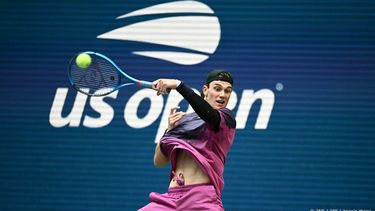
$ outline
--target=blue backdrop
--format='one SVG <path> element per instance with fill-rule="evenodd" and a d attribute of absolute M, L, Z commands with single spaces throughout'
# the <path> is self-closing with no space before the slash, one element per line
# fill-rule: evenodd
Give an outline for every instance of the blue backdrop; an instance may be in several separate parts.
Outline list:
<path fill-rule="evenodd" d="M 163 129 L 163 116 L 169 100 L 168 96 L 150 97 L 148 90 L 124 89 L 107 98 L 85 98 L 70 87 L 67 77 L 67 65 L 70 58 L 80 51 L 93 50 L 106 54 L 134 77 L 152 81 L 160 77 L 180 78 L 199 91 L 208 72 L 215 68 L 223 68 L 232 72 L 235 78 L 233 111 L 239 124 L 234 143 L 226 161 L 223 201 L 227 210 L 282 210 L 375 209 L 375 114 L 374 110 L 375 102 L 375 2 L 370 0 L 299 1 L 295 0 L 247 1 L 243 0 L 217 1 L 200 0 L 200 4 L 205 12 L 184 10 L 179 13 L 176 8 L 171 12 L 151 13 L 116 19 L 120 16 L 131 12 L 172 1 L 152 0 L 134 1 L 128 0 L 86 1 L 12 1 L 0 2 L 1 45 L 0 58 L 0 119 L 0 210 L 87 210 L 94 211 L 135 210 L 147 204 L 150 191 L 167 192 L 169 168 L 155 169 L 152 164 L 154 145 L 159 130 Z M 99 35 L 121 27 L 152 20 L 180 16 L 193 16 L 217 18 L 218 24 L 191 23 L 183 40 L 204 45 L 214 44 L 209 50 L 130 40 L 98 39 Z M 138 51 L 159 51 L 180 52 L 206 56 L 205 60 L 188 65 L 134 54 Z M 220 32 L 208 37 L 218 39 L 217 43 L 205 40 L 205 35 L 192 37 L 189 31 L 203 34 L 218 26 Z M 168 41 L 180 39 L 182 35 L 172 30 L 164 38 Z M 148 27 L 137 30 L 149 36 Z M 186 103 L 181 103 L 182 111 L 187 109 Z"/>

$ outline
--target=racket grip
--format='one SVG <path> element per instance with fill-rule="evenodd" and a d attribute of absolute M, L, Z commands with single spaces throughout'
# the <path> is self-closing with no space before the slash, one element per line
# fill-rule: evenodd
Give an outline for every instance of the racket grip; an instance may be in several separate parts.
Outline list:
<path fill-rule="evenodd" d="M 144 81 L 139 80 L 138 82 L 137 80 L 137 84 L 138 88 L 147 88 L 154 89 L 154 84 L 152 82 Z M 164 91 L 162 94 L 166 94 L 166 95 L 170 93 L 171 89 L 167 89 L 165 93 Z"/>
<path fill-rule="evenodd" d="M 148 88 L 153 89 L 154 86 L 152 82 L 144 81 L 139 80 L 138 82 L 137 80 L 137 86 L 140 88 Z"/>

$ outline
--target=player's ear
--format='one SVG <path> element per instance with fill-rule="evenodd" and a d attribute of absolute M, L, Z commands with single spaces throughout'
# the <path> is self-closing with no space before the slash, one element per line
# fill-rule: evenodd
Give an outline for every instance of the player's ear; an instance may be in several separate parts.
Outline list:
<path fill-rule="evenodd" d="M 208 89 L 209 89 L 208 85 L 203 85 L 202 90 L 201 96 L 205 99 L 206 95 L 207 97 Z"/>

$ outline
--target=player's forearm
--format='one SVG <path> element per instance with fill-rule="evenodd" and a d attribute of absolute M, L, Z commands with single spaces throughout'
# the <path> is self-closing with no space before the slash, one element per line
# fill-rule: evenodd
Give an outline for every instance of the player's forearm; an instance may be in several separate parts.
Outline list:
<path fill-rule="evenodd" d="M 166 165 L 169 161 L 167 157 L 165 157 L 165 155 L 161 152 L 160 147 L 160 142 L 156 145 L 155 149 L 154 158 L 154 165 L 157 167 L 162 167 Z"/>

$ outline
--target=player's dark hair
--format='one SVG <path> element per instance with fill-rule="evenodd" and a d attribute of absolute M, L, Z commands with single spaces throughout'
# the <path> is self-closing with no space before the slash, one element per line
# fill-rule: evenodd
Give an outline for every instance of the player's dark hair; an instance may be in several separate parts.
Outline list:
<path fill-rule="evenodd" d="M 225 70 L 218 69 L 211 71 L 208 75 L 206 80 L 206 84 L 204 84 L 208 87 L 211 82 L 216 80 L 221 81 L 225 81 L 229 83 L 233 86 L 233 78 L 231 74 L 227 71 Z M 203 98 L 205 97 L 202 89 L 201 93 L 201 97 Z"/>

